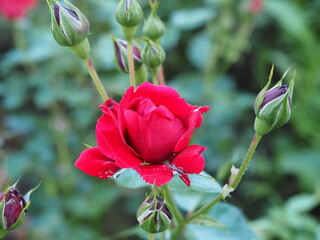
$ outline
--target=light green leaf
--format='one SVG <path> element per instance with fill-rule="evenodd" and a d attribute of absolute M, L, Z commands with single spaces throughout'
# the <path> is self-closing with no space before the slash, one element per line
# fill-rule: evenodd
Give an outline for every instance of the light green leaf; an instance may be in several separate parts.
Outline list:
<path fill-rule="evenodd" d="M 174 177 L 168 185 L 171 190 L 179 192 L 186 192 L 193 191 L 207 193 L 220 193 L 222 189 L 220 185 L 208 174 L 204 172 L 200 173 L 207 176 L 207 177 L 196 174 L 190 174 L 189 176 L 191 183 L 190 187 L 186 186 L 181 179 L 177 176 Z M 206 178 L 210 177 L 213 179 Z"/>
<path fill-rule="evenodd" d="M 227 231 L 226 227 L 221 223 L 211 216 L 206 214 L 202 215 L 201 215 L 197 218 L 191 221 L 190 224 L 192 224 L 204 226 L 208 226 L 214 228 L 219 228 L 224 230 Z"/>
<path fill-rule="evenodd" d="M 315 196 L 316 195 L 308 194 L 300 194 L 295 196 L 294 196 L 289 199 L 286 204 L 286 209 L 290 212 L 302 213 L 307 212 L 311 210 L 318 205 L 319 205 L 320 199 Z"/>
<path fill-rule="evenodd" d="M 123 187 L 130 188 L 139 188 L 146 187 L 147 185 L 142 179 L 137 172 L 131 169 L 126 169 L 125 171 L 120 174 L 118 178 L 115 179 L 115 182 L 119 185 Z"/>
<path fill-rule="evenodd" d="M 240 210 L 230 204 L 226 203 L 219 203 L 213 207 L 213 209 L 208 214 L 226 227 L 227 231 L 217 228 L 213 228 L 208 226 L 190 225 L 187 226 L 185 235 L 188 240 L 209 239 L 212 240 L 252 240 L 257 239 L 256 234 L 252 231 L 247 222 L 244 216 Z"/>

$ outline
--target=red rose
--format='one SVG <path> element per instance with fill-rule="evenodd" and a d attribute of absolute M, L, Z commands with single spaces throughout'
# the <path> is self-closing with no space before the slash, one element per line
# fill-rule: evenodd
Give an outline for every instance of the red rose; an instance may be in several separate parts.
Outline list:
<path fill-rule="evenodd" d="M 0 14 L 4 16 L 8 19 L 13 20 L 19 19 L 25 17 L 26 13 L 37 4 L 37 1 L 35 0 L 0 0 Z"/>
<path fill-rule="evenodd" d="M 155 183 L 158 186 L 168 183 L 176 172 L 187 185 L 191 185 L 187 174 L 199 174 L 204 168 L 204 159 L 201 154 L 206 148 L 196 145 L 188 146 L 195 128 L 200 126 L 202 121 L 202 113 L 208 111 L 210 107 L 199 107 L 188 104 L 173 88 L 165 86 L 156 86 L 147 82 L 141 85 L 135 90 L 130 87 L 119 104 L 111 99 L 107 100 L 104 105 L 101 106 L 103 113 L 102 117 L 98 119 L 96 130 L 96 135 L 98 147 L 91 148 L 84 150 L 74 165 L 87 174 L 103 178 L 109 178 L 121 168 L 131 168 L 137 171 L 146 182 L 151 184 Z"/>

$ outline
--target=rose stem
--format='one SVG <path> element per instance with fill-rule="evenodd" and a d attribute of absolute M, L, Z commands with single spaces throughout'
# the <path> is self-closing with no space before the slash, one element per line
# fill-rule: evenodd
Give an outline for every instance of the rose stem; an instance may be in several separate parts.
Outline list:
<path fill-rule="evenodd" d="M 161 85 L 165 85 L 166 84 L 165 79 L 163 65 L 160 66 L 159 75 L 159 82 Z"/>
<path fill-rule="evenodd" d="M 157 68 L 153 70 L 152 71 L 152 81 L 154 85 L 159 85 L 158 78 L 158 71 L 159 73 L 158 68 Z"/>
<path fill-rule="evenodd" d="M 136 88 L 135 71 L 134 67 L 133 52 L 133 46 L 132 39 L 127 41 L 128 43 L 127 42 L 128 59 L 129 70 L 130 80 L 130 85 Z"/>
<path fill-rule="evenodd" d="M 148 240 L 155 240 L 154 234 L 150 233 L 148 235 Z"/>
<path fill-rule="evenodd" d="M 262 137 L 261 135 L 255 134 L 248 149 L 240 168 L 238 174 L 235 179 L 230 186 L 231 188 L 236 189 L 242 178 L 247 168 L 258 145 Z M 223 193 L 221 193 L 215 197 L 212 201 L 208 203 L 190 216 L 184 221 L 182 221 L 182 224 L 179 224 L 171 236 L 171 240 L 173 240 L 177 239 L 185 224 L 189 223 L 190 222 L 194 219 L 207 212 L 217 203 L 223 199 Z"/>
<path fill-rule="evenodd" d="M 91 59 L 88 58 L 83 60 L 88 71 L 92 79 L 95 86 L 101 97 L 103 101 L 105 101 L 109 98 L 108 97 L 106 90 L 105 90 L 103 85 L 92 63 Z"/>

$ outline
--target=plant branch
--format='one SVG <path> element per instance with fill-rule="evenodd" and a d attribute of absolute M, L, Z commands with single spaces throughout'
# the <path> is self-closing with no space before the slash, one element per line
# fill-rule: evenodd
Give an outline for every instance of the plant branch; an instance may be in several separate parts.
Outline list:
<path fill-rule="evenodd" d="M 108 97 L 107 92 L 106 92 L 102 83 L 95 69 L 91 60 L 91 59 L 88 58 L 83 60 L 88 71 L 98 92 L 104 102 L 105 101 L 109 98 Z"/>
<path fill-rule="evenodd" d="M 129 39 L 127 44 L 128 56 L 128 61 L 129 69 L 130 81 L 130 85 L 136 88 L 135 70 L 134 67 L 133 50 L 133 47 L 132 38 L 130 41 Z"/>

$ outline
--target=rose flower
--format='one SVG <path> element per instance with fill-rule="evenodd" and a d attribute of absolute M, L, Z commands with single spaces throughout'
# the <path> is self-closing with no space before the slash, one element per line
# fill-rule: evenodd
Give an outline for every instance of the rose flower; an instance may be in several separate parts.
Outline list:
<path fill-rule="evenodd" d="M 37 0 L 0 0 L 0 15 L 2 15 L 8 19 L 11 20 L 17 20 L 23 18 L 24 18 L 28 11 L 32 8 L 37 4 Z"/>
<path fill-rule="evenodd" d="M 208 111 L 210 107 L 199 107 L 188 104 L 173 88 L 166 86 L 157 86 L 147 82 L 136 88 L 130 87 L 119 104 L 110 98 L 101 106 L 103 114 L 98 120 L 96 127 L 96 137 L 98 146 L 84 150 L 74 165 L 87 174 L 102 178 L 109 178 L 122 168 L 131 168 L 137 171 L 145 182 L 159 186 L 168 183 L 172 178 L 174 174 L 178 174 L 181 179 L 189 186 L 190 182 L 187 174 L 199 174 L 204 168 L 204 159 L 201 153 L 207 148 L 197 145 L 188 146 L 195 128 L 200 127 L 202 120 L 202 113 Z"/>

